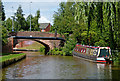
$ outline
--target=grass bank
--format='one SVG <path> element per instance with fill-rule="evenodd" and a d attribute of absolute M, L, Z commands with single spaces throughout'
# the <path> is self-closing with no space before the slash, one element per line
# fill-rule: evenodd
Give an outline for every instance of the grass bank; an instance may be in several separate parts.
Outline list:
<path fill-rule="evenodd" d="M 34 43 L 28 46 L 22 47 L 17 49 L 26 49 L 30 50 L 35 49 L 36 50 L 40 50 L 41 47 L 45 47 L 43 45 L 37 42 L 34 42 Z"/>
<path fill-rule="evenodd" d="M 14 52 L 12 53 L 1 53 L 0 55 L 3 56 L 14 54 L 18 54 L 22 52 Z"/>
<path fill-rule="evenodd" d="M 22 47 L 17 49 L 22 49 L 33 50 L 37 50 L 41 53 L 45 53 L 45 46 L 44 46 L 41 44 L 37 42 L 34 42 L 34 43 L 28 46 Z"/>
<path fill-rule="evenodd" d="M 26 54 L 22 53 L 18 54 L 12 54 L 4 56 L 1 56 L 0 59 L 0 63 L 2 66 L 3 67 L 7 66 L 22 59 L 26 57 Z"/>

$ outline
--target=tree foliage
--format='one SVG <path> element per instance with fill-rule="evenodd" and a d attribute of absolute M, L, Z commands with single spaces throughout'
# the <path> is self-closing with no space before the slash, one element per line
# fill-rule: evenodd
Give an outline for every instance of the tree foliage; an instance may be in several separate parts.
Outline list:
<path fill-rule="evenodd" d="M 9 32 L 25 31 L 29 31 L 30 25 L 30 15 L 27 15 L 29 16 L 25 19 L 24 15 L 26 14 L 23 14 L 22 6 L 20 4 L 19 6 L 16 13 L 14 13 L 14 15 L 9 18 L 5 20 L 6 16 L 5 18 L 5 13 L 3 4 L 2 4 L 1 0 L 0 1 L 0 23 L 2 23 L 0 26 L 1 30 L 2 29 L 1 33 L 2 31 L 2 45 L 5 45 L 7 42 L 7 37 Z M 40 23 L 39 25 L 38 20 L 40 17 L 40 10 L 37 10 L 36 13 L 37 14 L 33 17 L 31 14 L 31 23 L 32 31 L 40 31 L 39 27 Z M 12 31 L 12 27 L 13 25 L 13 30 L 15 31 Z"/>
<path fill-rule="evenodd" d="M 5 45 L 7 42 L 7 30 L 5 26 L 4 25 L 5 21 L 4 21 L 6 17 L 5 18 L 5 13 L 3 4 L 2 4 L 1 0 L 0 1 L 0 35 L 2 35 L 2 39 L 1 41 L 1 36 L 0 39 L 1 42 L 2 40 L 2 45 Z"/>
<path fill-rule="evenodd" d="M 61 3 L 60 3 L 58 11 L 56 12 L 55 13 L 53 17 L 54 17 L 54 24 L 52 28 L 53 32 L 55 30 L 57 30 L 58 33 L 65 35 L 66 40 L 69 40 L 70 35 L 72 34 L 74 39 L 79 43 L 84 44 L 95 46 L 110 46 L 112 50 L 113 49 L 120 49 L 120 2 L 63 2 Z M 66 44 L 69 44 L 67 41 Z"/>
<path fill-rule="evenodd" d="M 5 24 L 7 29 L 9 32 L 13 32 L 12 29 L 12 25 L 13 27 L 14 32 L 21 31 L 29 31 L 30 29 L 30 16 L 31 15 L 31 27 L 32 31 L 40 31 L 39 27 L 40 23 L 39 25 L 38 21 L 40 17 L 40 10 L 38 10 L 36 11 L 36 15 L 33 17 L 31 14 L 29 15 L 28 16 L 26 19 L 24 16 L 26 14 L 23 14 L 22 6 L 20 4 L 19 6 L 16 13 L 13 14 L 15 15 L 11 17 L 13 18 L 9 18 L 5 21 L 6 23 Z"/>
<path fill-rule="evenodd" d="M 16 21 L 17 24 L 15 28 L 16 28 L 16 31 L 24 30 L 28 30 L 26 28 L 26 23 L 23 12 L 21 5 L 19 5 L 19 6 L 16 13 L 15 14 L 16 19 L 15 17 Z M 14 19 L 14 18 L 13 17 L 13 19 Z"/>
<path fill-rule="evenodd" d="M 0 12 L 2 17 L 2 21 L 4 21 L 6 17 L 5 18 L 5 13 L 3 3 L 2 4 L 1 0 L 0 1 L 0 8 L 1 8 Z"/>

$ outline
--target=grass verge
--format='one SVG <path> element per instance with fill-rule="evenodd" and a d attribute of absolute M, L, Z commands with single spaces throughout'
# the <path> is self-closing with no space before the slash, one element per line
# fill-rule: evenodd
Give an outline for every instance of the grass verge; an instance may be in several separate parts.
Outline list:
<path fill-rule="evenodd" d="M 36 50 L 40 50 L 41 47 L 45 47 L 43 45 L 37 42 L 34 42 L 34 43 L 28 46 L 22 47 L 17 49 L 29 49 L 30 50 L 35 49 Z"/>
<path fill-rule="evenodd" d="M 0 59 L 0 63 L 2 63 L 9 60 L 18 58 L 22 56 L 23 56 L 27 55 L 23 53 L 19 54 L 12 54 L 5 56 L 1 56 Z"/>

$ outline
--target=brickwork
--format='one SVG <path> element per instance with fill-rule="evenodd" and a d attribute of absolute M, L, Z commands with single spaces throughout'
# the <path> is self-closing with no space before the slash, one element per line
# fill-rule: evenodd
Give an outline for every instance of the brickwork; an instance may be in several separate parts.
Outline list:
<path fill-rule="evenodd" d="M 53 33 L 45 32 L 35 31 L 29 32 L 31 31 L 23 31 L 25 32 L 19 31 L 21 32 L 11 33 L 10 32 L 9 36 L 28 36 L 32 35 L 34 37 L 54 37 L 56 35 Z M 60 37 L 59 33 L 58 35 L 57 33 L 57 37 Z"/>
<path fill-rule="evenodd" d="M 55 47 L 59 48 L 60 40 L 40 40 L 40 39 L 37 39 L 32 41 L 37 41 L 38 43 L 39 41 L 42 42 L 42 44 L 44 44 L 44 45 L 48 45 L 50 49 L 53 49 Z M 25 41 L 27 41 L 26 39 L 17 39 L 17 42 L 16 43 L 14 42 L 14 47 L 18 47 L 18 46 L 16 46 L 18 44 L 20 45 L 20 47 L 26 46 L 24 44 Z M 16 39 L 15 39 L 16 40 Z M 29 41 L 29 40 L 28 41 Z"/>
<path fill-rule="evenodd" d="M 32 44 L 36 41 L 27 40 L 23 40 L 25 41 L 22 41 L 17 44 L 16 44 L 15 48 L 19 48 L 28 46 Z M 29 44 L 30 42 L 31 44 Z"/>
<path fill-rule="evenodd" d="M 33 32 L 27 31 L 22 32 L 24 31 L 19 31 L 21 32 L 11 33 L 10 32 L 9 36 L 26 36 L 39 37 L 55 37 L 55 34 L 53 33 L 44 32 L 36 31 L 31 31 Z M 42 44 L 46 47 L 46 50 L 55 48 L 55 47 L 59 48 L 60 46 L 61 41 L 59 40 L 45 40 L 37 39 L 32 41 L 36 41 Z M 19 43 L 23 41 L 26 41 L 26 39 L 14 39 L 13 44 L 14 47 Z M 58 33 L 56 37 L 60 37 L 60 36 Z M 62 37 L 63 37 L 63 36 L 62 35 Z M 22 43 L 21 44 L 22 46 Z"/>
<path fill-rule="evenodd" d="M 46 27 L 45 32 L 49 32 L 50 31 L 50 27 L 51 25 L 50 24 Z"/>
<path fill-rule="evenodd" d="M 8 38 L 8 43 L 4 46 L 2 46 L 2 53 L 12 53 L 13 51 L 13 43 L 12 45 L 13 41 L 13 38 Z"/>

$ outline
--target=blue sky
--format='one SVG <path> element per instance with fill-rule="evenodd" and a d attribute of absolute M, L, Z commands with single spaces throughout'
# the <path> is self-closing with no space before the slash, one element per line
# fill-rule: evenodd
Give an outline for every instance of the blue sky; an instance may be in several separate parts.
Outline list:
<path fill-rule="evenodd" d="M 64 1 L 66 0 L 56 0 L 58 1 L 54 0 L 2 0 L 4 7 L 6 15 L 6 18 L 11 17 L 12 14 L 16 12 L 20 4 L 22 6 L 23 14 L 24 14 L 26 15 L 23 17 L 27 17 L 30 13 L 30 2 L 32 2 L 31 5 L 31 13 L 34 17 L 35 15 L 37 10 L 40 10 L 41 17 L 39 21 L 40 23 L 49 22 L 52 24 L 53 24 L 53 15 L 55 10 L 56 12 L 59 7 L 59 3 Z"/>
<path fill-rule="evenodd" d="M 40 23 L 49 22 L 52 24 L 53 24 L 53 15 L 55 10 L 56 12 L 59 7 L 59 3 L 61 2 L 65 2 L 68 0 L 2 0 L 5 10 L 6 16 L 6 18 L 11 17 L 12 14 L 13 16 L 13 11 L 15 13 L 19 6 L 20 4 L 22 6 L 23 12 L 25 15 L 25 19 L 30 13 L 30 2 L 32 2 L 31 5 L 31 13 L 34 17 L 35 15 L 37 10 L 39 9 L 40 11 L 41 17 L 39 21 Z M 73 1 L 84 1 L 82 0 L 70 0 Z M 86 1 L 88 0 L 84 0 Z M 12 8 L 13 6 L 13 10 Z"/>

